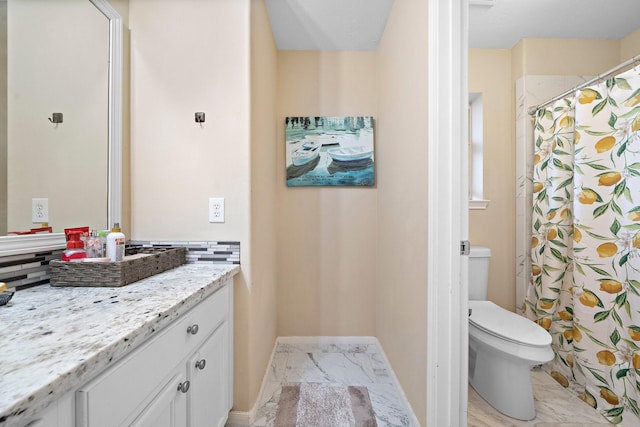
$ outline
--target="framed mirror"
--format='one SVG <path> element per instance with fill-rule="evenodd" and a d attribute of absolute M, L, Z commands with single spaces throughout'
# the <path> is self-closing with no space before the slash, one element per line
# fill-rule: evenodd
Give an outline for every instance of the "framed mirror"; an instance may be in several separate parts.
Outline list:
<path fill-rule="evenodd" d="M 13 230 L 12 224 L 17 224 L 20 231 L 25 229 L 25 218 L 16 221 L 9 218 L 10 210 L 19 205 L 21 218 L 26 216 L 26 229 L 38 227 L 31 219 L 31 198 L 46 197 L 60 188 L 71 196 L 62 201 L 52 198 L 48 203 L 61 205 L 68 211 L 79 210 L 74 203 L 97 205 L 100 213 L 92 220 L 84 221 L 49 218 L 54 230 L 58 231 L 65 227 L 85 225 L 102 229 L 121 221 L 122 157 L 122 18 L 107 0 L 77 0 L 63 2 L 67 15 L 78 14 L 66 19 L 75 25 L 65 25 L 65 20 L 55 21 L 50 13 L 46 14 L 49 18 L 38 25 L 45 26 L 50 39 L 39 39 L 31 50 L 19 45 L 26 37 L 20 38 L 20 31 L 15 22 L 6 21 L 5 39 L 13 37 L 12 42 L 20 47 L 8 45 L 5 58 L 18 57 L 23 67 L 16 70 L 8 59 L 5 67 L 9 83 L 5 87 L 6 99 L 5 144 L 0 160 L 7 172 L 4 188 L 0 193 L 0 209 L 4 210 L 8 232 Z M 6 235 L 0 236 L 0 256 L 64 247 L 65 238 L 61 232 L 44 234 Z M 70 91 L 90 92 L 87 105 L 59 102 L 60 108 L 69 110 L 65 117 L 64 111 L 55 111 L 56 105 L 50 101 L 46 104 L 50 111 L 43 117 L 37 116 L 31 117 L 29 113 L 42 106 L 35 104 L 47 90 L 58 93 L 57 101 Z M 27 9 L 25 0 L 7 0 L 4 15 L 9 18 L 26 14 L 32 21 L 38 18 L 35 8 Z M 94 49 L 83 56 L 96 56 L 98 64 L 78 71 L 69 47 L 75 44 L 80 49 Z M 97 27 L 103 33 L 97 35 L 97 46 L 90 45 L 84 34 L 79 43 L 67 34 L 82 26 L 86 28 Z M 39 193 L 35 186 L 27 191 L 12 189 L 9 185 L 30 179 L 54 185 Z M 70 89 L 64 86 L 65 81 L 75 83 L 92 78 L 101 82 Z M 30 72 L 24 65 L 40 67 L 40 78 L 29 80 Z M 23 108 L 20 118 L 27 123 L 13 123 L 18 116 L 12 115 L 11 108 L 15 105 Z M 25 53 L 38 51 L 47 57 L 46 61 L 35 61 Z M 53 2 L 33 1 L 35 7 L 47 6 L 62 9 Z M 39 164 L 30 169 L 36 154 L 45 159 L 43 164 Z M 56 164 L 74 156 L 75 164 L 62 166 Z M 50 119 L 58 112 L 63 113 L 62 124 Z M 65 170 L 71 174 L 54 177 L 55 169 Z M 22 84 L 23 92 L 12 91 L 11 84 Z M 48 133 L 33 134 L 36 123 Z M 23 147 L 33 143 L 43 143 L 42 148 Z M 12 137 L 24 146 L 15 150 Z M 91 144 L 97 145 L 96 152 L 86 151 Z M 20 162 L 12 162 L 12 156 L 21 151 L 22 157 L 14 156 Z M 95 181 L 94 187 L 85 186 L 84 182 Z M 83 16 L 93 22 L 84 24 Z M 76 2 L 76 10 L 68 9 Z M 88 110 L 94 116 L 86 116 Z M 75 129 L 75 135 L 68 129 Z"/>

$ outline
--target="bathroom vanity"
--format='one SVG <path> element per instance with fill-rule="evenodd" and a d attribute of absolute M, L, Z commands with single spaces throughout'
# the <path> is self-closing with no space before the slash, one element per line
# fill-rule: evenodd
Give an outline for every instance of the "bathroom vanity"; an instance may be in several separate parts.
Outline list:
<path fill-rule="evenodd" d="M 0 426 L 90 427 L 125 425 L 141 426 L 162 425 L 224 425 L 233 399 L 233 276 L 240 271 L 237 265 L 188 264 L 120 288 L 54 288 L 47 285 L 19 291 L 8 306 L 0 308 Z"/>

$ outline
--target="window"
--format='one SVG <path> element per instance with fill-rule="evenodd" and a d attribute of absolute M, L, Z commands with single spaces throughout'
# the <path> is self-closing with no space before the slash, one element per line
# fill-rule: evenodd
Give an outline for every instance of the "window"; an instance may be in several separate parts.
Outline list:
<path fill-rule="evenodd" d="M 483 194 L 483 98 L 481 93 L 470 93 L 469 96 L 469 159 L 469 209 L 486 209 L 489 201 L 484 199 Z"/>

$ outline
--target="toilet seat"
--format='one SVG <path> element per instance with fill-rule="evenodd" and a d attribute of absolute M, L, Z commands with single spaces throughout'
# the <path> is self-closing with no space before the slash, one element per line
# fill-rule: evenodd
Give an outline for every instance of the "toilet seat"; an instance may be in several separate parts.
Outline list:
<path fill-rule="evenodd" d="M 515 313 L 505 310 L 494 303 L 490 301 L 469 301 L 469 306 L 471 313 L 469 320 L 472 325 L 486 333 L 501 339 L 521 345 L 533 347 L 545 347 L 550 345 L 552 341 L 550 334 L 543 328 L 535 323 Z"/>

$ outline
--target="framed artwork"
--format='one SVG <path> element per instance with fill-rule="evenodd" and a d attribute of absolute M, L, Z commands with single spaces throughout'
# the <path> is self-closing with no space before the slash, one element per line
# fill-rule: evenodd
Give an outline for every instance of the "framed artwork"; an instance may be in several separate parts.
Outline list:
<path fill-rule="evenodd" d="M 289 187 L 312 186 L 375 186 L 374 161 L 374 145 L 373 116 L 319 116 L 313 117 L 293 116 L 285 118 L 286 183 Z"/>

